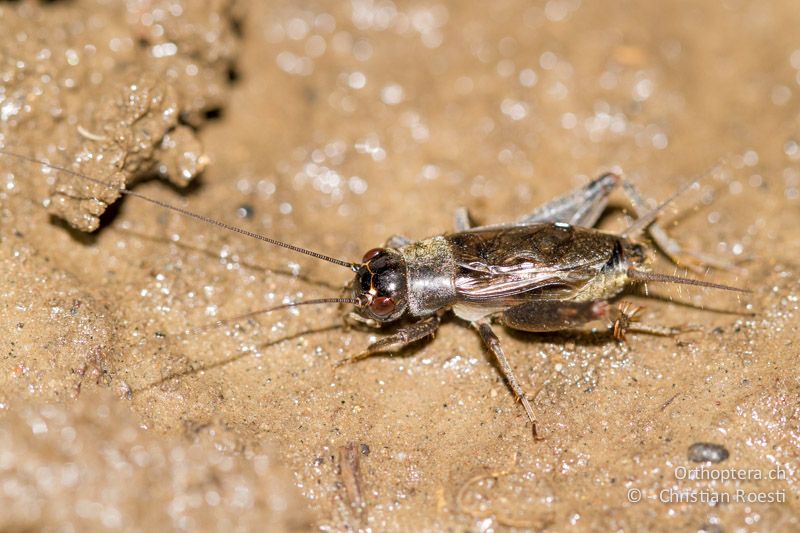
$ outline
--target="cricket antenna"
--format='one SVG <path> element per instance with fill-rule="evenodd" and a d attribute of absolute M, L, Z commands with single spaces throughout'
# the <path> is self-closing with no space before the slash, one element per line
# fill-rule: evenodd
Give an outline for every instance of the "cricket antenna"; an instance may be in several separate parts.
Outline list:
<path fill-rule="evenodd" d="M 661 282 L 696 286 L 746 293 L 752 292 L 746 289 L 689 278 L 682 277 L 653 272 L 647 272 L 636 270 L 632 268 L 626 270 L 629 278 L 634 281 L 645 282 Z"/>
<path fill-rule="evenodd" d="M 267 308 L 260 309 L 243 314 L 218 320 L 210 324 L 193 329 L 188 333 L 200 333 L 233 322 L 237 322 L 251 317 L 284 309 L 307 305 L 315 305 L 336 303 L 337 304 L 348 304 L 359 305 L 359 300 L 355 298 L 343 298 L 323 298 L 287 303 Z"/>
<path fill-rule="evenodd" d="M 0 147 L 0 154 L 41 165 L 54 170 L 98 184 L 117 191 L 121 194 L 134 197 L 190 218 L 236 233 L 299 253 L 306 255 L 357 271 L 359 267 L 358 264 L 342 260 L 317 252 L 284 242 L 229 224 L 216 220 L 212 218 L 130 190 L 118 187 L 99 179 L 93 178 L 65 167 L 49 163 L 30 156 L 13 152 Z"/>

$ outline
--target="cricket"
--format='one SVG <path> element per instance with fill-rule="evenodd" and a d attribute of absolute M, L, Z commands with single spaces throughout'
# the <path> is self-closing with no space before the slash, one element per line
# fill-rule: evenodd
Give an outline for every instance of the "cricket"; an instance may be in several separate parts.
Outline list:
<path fill-rule="evenodd" d="M 653 271 L 651 265 L 656 247 L 674 263 L 698 272 L 707 267 L 732 270 L 734 266 L 708 255 L 684 250 L 658 223 L 659 215 L 680 195 L 699 183 L 692 180 L 655 208 L 650 208 L 633 184 L 617 173 L 606 173 L 586 185 L 542 205 L 515 222 L 473 227 L 467 208 L 456 209 L 454 231 L 415 241 L 395 234 L 381 246 L 368 250 L 358 262 L 340 259 L 241 228 L 128 189 L 120 188 L 76 171 L 2 148 L 0 154 L 40 165 L 149 203 L 205 223 L 348 269 L 355 277 L 344 287 L 345 296 L 304 300 L 259 310 L 216 322 L 218 324 L 301 305 L 348 304 L 353 307 L 344 320 L 376 329 L 398 324 L 397 331 L 372 343 L 361 352 L 339 362 L 337 366 L 356 362 L 377 354 L 399 352 L 411 344 L 434 335 L 446 317 L 452 315 L 474 329 L 496 361 L 507 384 L 525 411 L 534 439 L 539 439 L 535 413 L 507 358 L 494 327 L 498 325 L 527 332 L 551 332 L 576 329 L 601 319 L 608 322 L 610 335 L 623 342 L 628 332 L 676 336 L 683 328 L 644 324 L 638 321 L 640 308 L 626 302 L 612 303 L 628 286 L 651 283 L 667 283 L 738 292 L 750 292 L 738 287 Z M 621 234 L 604 231 L 595 227 L 607 208 L 611 193 L 621 188 L 636 218 Z M 643 240 L 648 235 L 655 247 Z"/>

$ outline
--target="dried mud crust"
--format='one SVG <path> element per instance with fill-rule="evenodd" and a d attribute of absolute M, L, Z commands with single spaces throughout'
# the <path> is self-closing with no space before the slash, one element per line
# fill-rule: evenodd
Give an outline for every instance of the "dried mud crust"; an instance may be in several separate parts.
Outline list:
<path fill-rule="evenodd" d="M 80 125 L 79 133 L 87 139 L 77 151 L 71 169 L 95 180 L 91 182 L 83 178 L 62 173 L 57 177 L 47 204 L 49 212 L 63 219 L 79 230 L 91 232 L 98 228 L 102 213 L 121 196 L 120 190 L 139 176 L 157 172 L 178 186 L 185 186 L 204 169 L 205 163 L 200 142 L 190 128 L 178 124 L 181 111 L 175 90 L 148 73 L 131 76 L 120 95 L 104 96 L 105 101 L 98 108 L 90 120 L 93 128 L 90 132 Z"/>
<path fill-rule="evenodd" d="M 89 2 L 41 6 L 34 3 L 1 6 L 0 32 L 18 37 L 0 42 L 0 70 L 6 114 L 0 133 L 0 140 L 5 148 L 51 162 L 109 185 L 90 183 L 67 173 L 51 173 L 48 204 L 50 211 L 82 231 L 96 231 L 100 215 L 120 196 L 118 190 L 145 175 L 161 174 L 180 187 L 185 185 L 203 170 L 205 163 L 202 147 L 191 126 L 201 125 L 205 112 L 223 107 L 234 67 L 238 43 L 235 1 L 231 0 L 212 0 L 186 3 L 172 1 L 95 3 Z M 75 15 L 83 10 L 92 15 L 86 19 Z"/>

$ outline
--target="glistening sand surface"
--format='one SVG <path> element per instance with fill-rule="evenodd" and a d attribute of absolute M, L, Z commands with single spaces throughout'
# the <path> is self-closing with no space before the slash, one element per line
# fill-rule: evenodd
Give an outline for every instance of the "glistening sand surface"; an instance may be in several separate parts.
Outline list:
<path fill-rule="evenodd" d="M 222 529 L 270 524 L 275 528 L 496 529 L 514 525 L 548 530 L 635 529 L 789 530 L 798 528 L 800 401 L 797 354 L 800 187 L 800 15 L 794 2 L 549 2 L 384 2 L 104 2 L 5 3 L 0 6 L 0 142 L 9 149 L 60 164 L 243 227 L 352 261 L 396 232 L 416 239 L 450 230 L 454 208 L 465 204 L 482 223 L 512 220 L 607 169 L 621 170 L 655 201 L 725 157 L 719 173 L 671 213 L 670 233 L 688 248 L 744 261 L 745 274 L 710 273 L 709 277 L 754 290 L 746 296 L 676 287 L 651 287 L 661 298 L 627 297 L 647 306 L 643 320 L 657 324 L 698 323 L 703 329 L 676 339 L 632 336 L 629 347 L 592 335 L 529 335 L 500 330 L 501 339 L 538 415 L 543 442 L 533 443 L 521 411 L 474 333 L 453 319 L 434 338 L 395 358 L 379 357 L 335 371 L 335 362 L 364 348 L 372 333 L 342 329 L 341 309 L 307 308 L 186 337 L 182 331 L 285 300 L 336 295 L 350 273 L 233 235 L 130 198 L 114 204 L 95 234 L 83 234 L 52 219 L 41 202 L 91 228 L 103 205 L 73 197 L 110 195 L 108 191 L 9 157 L 0 159 L 0 520 L 2 529 L 39 529 L 69 522 L 77 529 L 123 526 Z M 691 443 L 723 444 L 731 456 L 716 467 L 785 473 L 787 479 L 678 480 Z M 671 488 L 689 495 L 783 492 L 786 503 L 663 503 Z M 134 182 L 161 170 L 178 187 L 156 180 Z M 624 228 L 624 220 L 610 216 L 605 227 Z M 178 186 L 205 170 L 186 191 Z M 657 268 L 674 272 L 662 257 Z"/>

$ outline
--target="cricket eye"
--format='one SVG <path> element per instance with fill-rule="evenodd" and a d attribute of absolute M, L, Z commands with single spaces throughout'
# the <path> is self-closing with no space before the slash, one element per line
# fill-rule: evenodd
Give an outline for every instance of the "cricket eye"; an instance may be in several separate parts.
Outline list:
<path fill-rule="evenodd" d="M 373 248 L 365 253 L 362 259 L 362 263 L 367 263 L 379 255 L 386 251 L 382 248 Z"/>
<path fill-rule="evenodd" d="M 370 309 L 376 316 L 381 317 L 385 317 L 391 315 L 395 309 L 396 305 L 393 299 L 389 297 L 376 297 L 370 305 Z"/>

